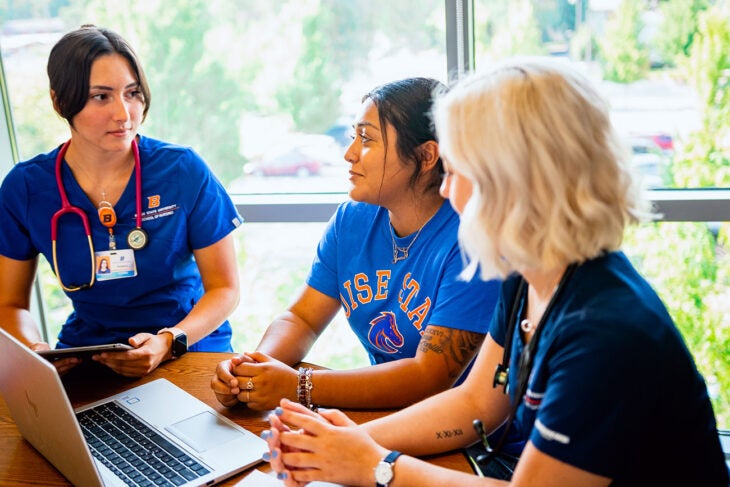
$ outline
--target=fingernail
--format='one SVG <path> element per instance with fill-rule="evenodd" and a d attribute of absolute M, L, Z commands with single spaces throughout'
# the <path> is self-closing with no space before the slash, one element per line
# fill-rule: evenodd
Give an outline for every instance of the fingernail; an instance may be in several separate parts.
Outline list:
<path fill-rule="evenodd" d="M 278 454 L 278 452 L 279 451 L 275 450 L 271 452 L 271 457 L 273 458 L 277 458 Z"/>
<path fill-rule="evenodd" d="M 280 407 L 276 407 L 274 411 L 277 416 L 281 416 L 283 413 L 283 409 Z"/>
<path fill-rule="evenodd" d="M 269 462 L 271 460 L 271 456 L 269 452 L 265 452 L 262 456 L 262 459 L 267 462 Z"/>
<path fill-rule="evenodd" d="M 271 431 L 269 430 L 266 430 L 262 431 L 261 435 L 260 435 L 262 439 L 266 440 L 267 439 L 271 436 Z"/>
<path fill-rule="evenodd" d="M 277 474 L 277 479 L 282 480 L 286 480 L 288 476 L 286 472 L 281 472 Z"/>

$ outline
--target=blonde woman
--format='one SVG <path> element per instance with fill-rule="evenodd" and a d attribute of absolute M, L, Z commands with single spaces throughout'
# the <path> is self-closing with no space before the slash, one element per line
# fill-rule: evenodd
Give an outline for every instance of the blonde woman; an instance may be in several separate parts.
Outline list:
<path fill-rule="evenodd" d="M 266 456 L 289 487 L 316 479 L 352 485 L 421 486 L 521 485 L 542 486 L 677 485 L 728 486 L 728 476 L 705 383 L 663 303 L 619 249 L 626 225 L 643 214 L 604 103 L 587 80 L 563 65 L 535 60 L 514 61 L 463 81 L 437 102 L 434 113 L 447 173 L 441 189 L 461 214 L 460 240 L 469 259 L 464 278 L 479 271 L 482 277 L 506 277 L 491 328 L 470 374 L 461 386 L 434 396 L 390 416 L 358 427 L 338 411 L 321 411 L 319 416 L 285 400 L 271 417 L 272 429 L 265 433 L 272 451 Z M 414 458 L 465 447 L 479 440 L 475 420 L 488 433 L 500 426 L 526 442 L 513 473 L 497 439 L 493 452 L 481 459 L 479 467 L 494 480 L 447 470 Z"/>

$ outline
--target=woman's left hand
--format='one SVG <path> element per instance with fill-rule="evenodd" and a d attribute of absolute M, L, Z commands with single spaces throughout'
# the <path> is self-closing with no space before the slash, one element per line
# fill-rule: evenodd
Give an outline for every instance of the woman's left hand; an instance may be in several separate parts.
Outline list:
<path fill-rule="evenodd" d="M 239 391 L 237 395 L 238 400 L 247 404 L 249 408 L 256 410 L 270 410 L 276 407 L 282 398 L 295 400 L 297 395 L 298 374 L 296 370 L 282 362 L 260 352 L 244 353 L 242 362 L 233 368 L 233 374 L 237 380 Z"/>
<path fill-rule="evenodd" d="M 170 341 L 169 334 L 155 335 L 148 333 L 139 333 L 129 338 L 129 344 L 135 349 L 122 352 L 105 352 L 91 356 L 93 360 L 107 366 L 120 375 L 130 377 L 141 377 L 150 373 L 163 361 L 170 356 Z"/>

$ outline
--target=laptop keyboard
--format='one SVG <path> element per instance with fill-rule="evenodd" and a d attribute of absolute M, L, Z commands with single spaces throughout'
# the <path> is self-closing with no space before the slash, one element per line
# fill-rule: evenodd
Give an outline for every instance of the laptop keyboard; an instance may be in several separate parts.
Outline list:
<path fill-rule="evenodd" d="M 140 421 L 115 402 L 111 402 L 77 413 L 77 418 L 93 456 L 130 486 L 178 486 L 207 474 L 209 470 L 174 444 Z"/>

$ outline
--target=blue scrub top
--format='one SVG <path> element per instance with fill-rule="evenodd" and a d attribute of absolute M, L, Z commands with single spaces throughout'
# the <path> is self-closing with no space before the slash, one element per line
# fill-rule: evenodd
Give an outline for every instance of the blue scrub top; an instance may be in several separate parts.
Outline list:
<path fill-rule="evenodd" d="M 142 178 L 142 227 L 149 236 L 148 246 L 134 252 L 137 273 L 136 277 L 98 281 L 90 289 L 67 293 L 75 308 L 59 334 L 59 347 L 88 345 L 109 342 L 126 342 L 130 336 L 142 331 L 154 333 L 164 327 L 174 326 L 186 316 L 203 293 L 201 277 L 193 256 L 193 250 L 211 246 L 242 224 L 242 219 L 224 188 L 197 153 L 188 148 L 140 136 L 139 143 Z M 53 267 L 50 218 L 62 207 L 55 176 L 57 149 L 14 166 L 0 187 L 0 254 L 16 260 L 28 260 L 42 253 Z M 57 242 L 58 267 L 65 285 L 88 282 L 92 272 L 87 241 L 81 219 L 73 214 L 59 218 Z M 83 192 L 64 161 L 62 168 L 62 181 L 71 205 L 81 208 L 88 217 L 95 251 L 109 250 L 109 231 L 99 221 L 97 209 Z M 133 174 L 115 208 L 117 223 L 113 229 L 118 250 L 128 249 L 127 234 L 135 227 L 136 205 L 135 173 Z M 230 351 L 231 328 L 227 320 L 212 334 L 192 346 L 190 350 L 211 351 Z"/>

